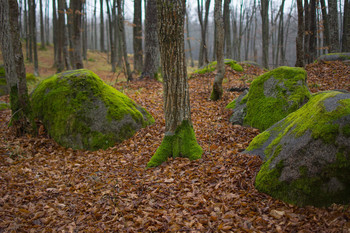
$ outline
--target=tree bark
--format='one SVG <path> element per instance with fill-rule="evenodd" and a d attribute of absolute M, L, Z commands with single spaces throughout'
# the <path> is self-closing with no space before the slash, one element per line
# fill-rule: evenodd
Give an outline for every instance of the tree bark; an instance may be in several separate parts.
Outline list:
<path fill-rule="evenodd" d="M 72 13 L 73 25 L 71 25 L 73 30 L 72 31 L 72 38 L 71 38 L 73 46 L 72 50 L 73 54 L 72 64 L 74 69 L 80 69 L 84 67 L 83 63 L 82 54 L 82 46 L 81 41 L 82 41 L 81 37 L 82 25 L 82 19 L 83 1 L 81 0 L 73 0 L 75 1 L 70 1 L 70 7 L 72 11 Z"/>
<path fill-rule="evenodd" d="M 16 0 L 0 0 L 0 25 L 1 29 L 0 34 L 0 45 L 4 62 L 7 85 L 10 91 L 10 98 L 12 114 L 11 120 L 11 124 L 14 128 L 17 136 L 23 135 L 27 133 L 35 133 L 36 126 L 33 117 L 26 84 L 26 75 L 22 50 L 20 39 L 18 23 L 18 5 Z"/>
<path fill-rule="evenodd" d="M 34 64 L 34 74 L 35 76 L 39 76 L 38 59 L 37 45 L 36 32 L 36 21 L 35 4 L 35 0 L 31 0 L 31 14 L 32 32 L 32 36 L 31 34 L 33 46 Z"/>
<path fill-rule="evenodd" d="M 41 40 L 41 44 L 40 48 L 43 49 L 45 49 L 45 35 L 44 37 L 45 33 L 44 27 L 43 12 L 43 7 L 42 0 L 39 0 L 40 6 L 40 32 Z"/>
<path fill-rule="evenodd" d="M 110 11 L 109 0 L 106 0 L 106 5 L 108 18 L 109 34 L 109 42 L 111 54 L 110 60 L 112 68 L 112 72 L 115 72 L 116 70 L 116 53 L 115 55 L 116 49 L 115 50 L 116 42 L 116 38 L 114 38 L 114 30 L 115 28 L 112 19 L 111 13 Z"/>
<path fill-rule="evenodd" d="M 100 0 L 100 50 L 101 52 L 105 52 L 104 39 L 105 41 L 104 34 L 104 17 L 103 4 L 103 0 Z"/>
<path fill-rule="evenodd" d="M 191 40 L 189 28 L 189 20 L 188 13 L 186 10 L 186 32 L 187 38 L 186 38 L 188 46 L 188 51 L 190 59 L 191 65 L 191 67 L 194 67 L 194 62 L 193 57 L 191 44 Z"/>
<path fill-rule="evenodd" d="M 316 18 L 316 0 L 310 0 L 309 9 L 310 7 L 310 13 L 309 32 L 309 46 L 308 44 L 309 49 L 309 53 L 308 62 L 309 64 L 313 62 L 316 58 L 316 53 L 317 53 L 316 49 L 317 41 L 317 37 Z"/>
<path fill-rule="evenodd" d="M 124 62 L 126 71 L 127 81 L 132 81 L 132 75 L 129 62 L 128 59 L 126 40 L 125 30 L 124 23 L 124 15 L 122 9 L 122 5 L 121 0 L 118 0 L 117 4 L 118 6 L 118 11 L 119 21 L 118 19 L 119 25 L 119 32 L 121 40 L 121 44 Z"/>
<path fill-rule="evenodd" d="M 304 52 L 303 48 L 304 28 L 304 24 L 303 9 L 302 0 L 297 0 L 298 21 L 298 34 L 296 40 L 296 55 L 297 55 L 295 67 L 304 67 Z"/>
<path fill-rule="evenodd" d="M 329 52 L 330 42 L 330 38 L 329 23 L 328 16 L 325 3 L 325 0 L 320 0 L 321 6 L 322 15 L 323 27 L 324 27 L 323 36 L 324 44 L 327 46 L 325 46 Z"/>
<path fill-rule="evenodd" d="M 338 15 L 337 4 L 337 0 L 328 0 L 329 18 L 328 16 L 329 21 L 330 37 L 330 45 L 329 52 L 333 53 L 336 52 L 340 52 L 339 33 Z"/>
<path fill-rule="evenodd" d="M 202 3 L 200 4 L 199 0 L 197 0 L 198 10 L 198 16 L 201 28 L 201 39 L 200 46 L 199 61 L 198 66 L 201 67 L 209 62 L 208 59 L 208 53 L 206 37 L 208 25 L 208 21 L 210 2 L 212 0 L 206 0 L 205 5 L 205 15 L 203 20 L 203 1 L 201 1 Z"/>
<path fill-rule="evenodd" d="M 58 24 L 56 10 L 56 0 L 54 0 L 52 1 L 53 9 L 52 15 L 53 27 L 53 35 L 54 53 L 54 65 L 52 65 L 57 67 L 58 59 L 58 38 L 59 36 L 57 32 L 58 30 Z"/>
<path fill-rule="evenodd" d="M 224 0 L 224 10 L 223 14 L 224 20 L 224 24 L 225 42 L 225 46 L 226 50 L 225 55 L 226 58 L 232 58 L 232 47 L 231 40 L 231 36 L 230 13 L 230 6 L 231 0 Z"/>
<path fill-rule="evenodd" d="M 210 99 L 215 101 L 221 99 L 223 95 L 222 81 L 223 81 L 224 76 L 225 72 L 224 55 L 224 28 L 222 14 L 222 0 L 215 0 L 214 18 L 215 22 L 216 30 L 216 47 L 217 69 L 217 73 L 214 80 L 213 89 L 211 94 Z"/>
<path fill-rule="evenodd" d="M 58 0 L 58 17 L 56 34 L 57 38 L 57 61 L 56 68 L 58 73 L 63 71 L 64 69 L 64 60 L 63 53 L 65 36 L 65 0 Z"/>
<path fill-rule="evenodd" d="M 142 21 L 141 0 L 134 0 L 134 13 L 133 40 L 134 60 L 134 70 L 138 72 L 142 71 L 143 64 L 143 60 L 142 39 Z"/>
<path fill-rule="evenodd" d="M 342 45 L 342 52 L 350 52 L 350 0 L 344 0 L 344 13 L 343 26 Z"/>
<path fill-rule="evenodd" d="M 269 0 L 261 0 L 261 7 L 262 27 L 262 44 L 263 42 L 262 51 L 262 59 L 263 67 L 268 69 L 269 67 L 269 52 L 268 54 L 269 46 L 269 21 L 268 14 L 269 4 Z"/>
<path fill-rule="evenodd" d="M 148 77 L 152 78 L 156 78 L 157 72 L 159 65 L 159 49 L 158 44 L 157 19 L 156 14 L 157 16 L 157 9 L 156 0 L 147 0 L 146 14 L 145 25 L 145 56 L 143 70 L 141 77 L 142 78 Z"/>
<path fill-rule="evenodd" d="M 201 158 L 202 150 L 198 144 L 195 136 L 191 120 L 190 104 L 189 99 L 189 93 L 184 48 L 184 28 L 185 0 L 176 0 L 172 1 L 164 0 L 157 0 L 158 16 L 159 23 L 158 31 L 160 46 L 161 59 L 163 74 L 165 125 L 165 135 L 161 145 L 148 163 L 146 167 L 153 167 L 159 165 L 170 157 L 186 157 L 192 160 Z"/>

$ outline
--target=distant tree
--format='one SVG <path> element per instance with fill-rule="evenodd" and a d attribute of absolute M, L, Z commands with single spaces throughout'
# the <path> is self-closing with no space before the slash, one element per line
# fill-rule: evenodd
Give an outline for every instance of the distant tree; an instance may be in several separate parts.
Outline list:
<path fill-rule="evenodd" d="M 225 72 L 224 57 L 224 29 L 222 13 L 222 0 L 215 0 L 214 18 L 215 22 L 216 30 L 216 36 L 215 40 L 216 44 L 216 51 L 217 65 L 217 73 L 214 80 L 213 89 L 211 94 L 210 99 L 215 101 L 221 99 L 223 94 L 222 82 L 224 77 Z"/>
<path fill-rule="evenodd" d="M 337 4 L 337 0 L 328 0 L 328 4 L 329 14 L 328 20 L 329 19 L 330 39 L 330 45 L 329 52 L 340 52 L 339 33 L 338 13 Z"/>
<path fill-rule="evenodd" d="M 304 24 L 303 9 L 302 0 L 297 0 L 297 4 L 298 20 L 298 34 L 296 40 L 296 62 L 295 66 L 298 67 L 304 67 L 304 52 L 303 48 L 304 28 Z"/>
<path fill-rule="evenodd" d="M 56 66 L 57 72 L 62 72 L 64 69 L 64 53 L 65 33 L 65 0 L 58 0 L 58 16 L 56 33 L 57 37 L 57 57 Z"/>
<path fill-rule="evenodd" d="M 104 39 L 104 17 L 103 4 L 103 0 L 100 0 L 100 48 L 101 52 L 105 52 Z"/>
<path fill-rule="evenodd" d="M 342 52 L 350 52 L 350 0 L 344 0 L 344 13 L 343 26 L 342 45 Z"/>
<path fill-rule="evenodd" d="M 186 9 L 186 32 L 187 38 L 186 38 L 188 46 L 188 51 L 190 59 L 191 65 L 191 67 L 194 67 L 194 62 L 192 53 L 191 40 L 189 25 L 189 21 L 188 12 Z"/>
<path fill-rule="evenodd" d="M 45 35 L 44 37 L 45 33 L 44 28 L 43 11 L 43 7 L 42 0 L 39 0 L 40 6 L 40 35 L 41 49 L 45 49 Z"/>
<path fill-rule="evenodd" d="M 207 33 L 208 23 L 209 9 L 211 0 L 206 0 L 205 3 L 205 14 L 203 11 L 203 0 L 201 0 L 201 4 L 199 0 L 197 0 L 198 15 L 199 21 L 201 28 L 201 37 L 200 48 L 198 66 L 201 67 L 208 63 L 208 52 L 206 39 Z M 204 13 L 204 17 L 203 19 L 203 15 Z"/>
<path fill-rule="evenodd" d="M 310 0 L 309 6 L 310 12 L 309 32 L 309 43 L 308 48 L 309 46 L 309 52 L 308 63 L 312 63 L 316 58 L 317 50 L 316 51 L 317 39 L 317 35 L 316 16 L 316 0 Z"/>
<path fill-rule="evenodd" d="M 141 0 L 134 0 L 134 9 L 133 36 L 133 40 L 134 60 L 134 69 L 138 72 L 142 71 L 143 63 L 142 39 L 142 21 Z"/>
<path fill-rule="evenodd" d="M 23 56 L 18 24 L 18 5 L 16 0 L 0 0 L 0 28 L 1 26 L 0 35 L 0 45 L 4 62 L 7 85 L 10 91 L 10 97 L 12 114 L 11 123 L 15 130 L 16 135 L 19 136 L 29 133 L 35 133 L 35 123 L 33 119 L 26 83 L 26 75 Z"/>
<path fill-rule="evenodd" d="M 34 74 L 35 76 L 39 76 L 38 59 L 37 45 L 36 32 L 36 13 L 35 8 L 36 10 L 35 4 L 35 0 L 30 0 L 30 7 L 31 15 L 30 13 L 31 19 L 31 35 L 33 47 L 34 63 Z"/>
<path fill-rule="evenodd" d="M 232 58 L 232 49 L 231 36 L 230 13 L 230 6 L 231 0 L 224 0 L 224 13 L 223 11 L 224 23 L 225 41 L 225 46 L 226 50 L 225 54 L 226 58 Z"/>
<path fill-rule="evenodd" d="M 184 48 L 184 19 L 186 4 L 186 0 L 157 0 L 158 16 L 159 23 L 158 30 L 163 77 L 165 124 L 165 135 L 160 146 L 147 165 L 149 167 L 157 166 L 168 159 L 168 157 L 186 157 L 192 160 L 201 158 L 202 150 L 197 143 L 191 120 L 189 93 Z"/>
<path fill-rule="evenodd" d="M 320 0 L 322 16 L 323 27 L 324 29 L 323 34 L 323 38 L 325 46 L 326 48 L 327 46 L 327 50 L 329 50 L 330 42 L 329 22 L 328 17 L 327 10 L 325 2 L 325 0 Z"/>
<path fill-rule="evenodd" d="M 261 0 L 260 4 L 261 9 L 262 25 L 262 59 L 263 67 L 268 68 L 269 66 L 269 22 L 268 12 L 269 6 L 269 0 Z"/>
<path fill-rule="evenodd" d="M 82 40 L 81 36 L 82 26 L 82 19 L 83 1 L 85 0 L 73 0 L 75 1 L 70 1 L 70 5 L 73 22 L 72 29 L 73 27 L 72 34 L 72 38 L 71 38 L 73 46 L 72 51 L 73 55 L 72 60 L 73 68 L 76 69 L 80 69 L 84 67 L 82 55 L 82 43 L 81 45 Z"/>
<path fill-rule="evenodd" d="M 140 78 L 148 77 L 155 78 L 159 65 L 159 51 L 158 42 L 157 21 L 157 17 L 155 17 L 157 14 L 157 9 L 156 0 L 147 0 L 146 12 L 145 23 L 145 54 L 143 70 Z"/>

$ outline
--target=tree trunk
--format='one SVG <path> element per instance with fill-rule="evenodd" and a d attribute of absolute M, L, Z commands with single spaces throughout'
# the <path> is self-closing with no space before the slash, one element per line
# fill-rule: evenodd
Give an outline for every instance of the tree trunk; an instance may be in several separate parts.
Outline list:
<path fill-rule="evenodd" d="M 304 0 L 304 37 L 304 63 L 308 64 L 309 55 L 310 57 L 309 50 L 310 30 L 310 20 L 311 22 L 310 13 L 310 6 L 308 2 L 308 0 Z"/>
<path fill-rule="evenodd" d="M 49 4 L 49 0 L 46 1 L 45 14 L 45 36 L 46 34 L 45 38 L 46 46 L 49 46 L 50 44 L 50 40 L 48 39 L 50 39 L 49 18 L 50 20 L 49 15 L 49 8 L 50 10 Z"/>
<path fill-rule="evenodd" d="M 224 20 L 225 46 L 226 50 L 225 55 L 226 58 L 232 58 L 232 51 L 231 40 L 231 36 L 230 13 L 230 6 L 231 0 L 224 0 L 224 10 L 223 14 Z"/>
<path fill-rule="evenodd" d="M 64 69 L 64 60 L 63 53 L 65 36 L 65 0 L 58 0 L 58 17 L 56 34 L 54 34 L 54 36 L 56 35 L 57 37 L 57 61 L 56 68 L 58 73 L 63 71 Z"/>
<path fill-rule="evenodd" d="M 184 50 L 184 30 L 185 0 L 176 0 L 172 1 L 164 0 L 157 0 L 158 16 L 159 23 L 158 31 L 160 46 L 160 50 L 163 74 L 164 100 L 165 124 L 165 135 L 161 145 L 146 166 L 151 167 L 157 166 L 166 161 L 168 157 L 186 157 L 192 160 L 201 158 L 202 150 L 198 144 L 195 136 L 191 120 L 190 104 L 189 99 L 189 93 Z"/>
<path fill-rule="evenodd" d="M 268 14 L 269 4 L 269 0 L 261 0 L 261 7 L 262 27 L 262 45 L 263 43 L 262 50 L 262 62 L 263 67 L 268 69 L 269 67 L 269 52 L 268 54 L 269 46 L 269 21 Z"/>
<path fill-rule="evenodd" d="M 336 52 L 340 52 L 339 35 L 338 19 L 337 0 L 328 0 L 329 18 L 328 16 L 329 21 L 330 37 L 330 47 L 329 52 L 333 53 Z"/>
<path fill-rule="evenodd" d="M 52 31 L 53 36 L 54 52 L 54 64 L 55 65 L 52 65 L 57 67 L 58 59 L 58 40 L 59 36 L 57 32 L 58 30 L 58 24 L 56 10 L 56 0 L 53 0 L 52 4 L 53 6 L 53 11 L 52 13 L 53 17 L 52 22 L 53 20 L 53 33 Z"/>
<path fill-rule="evenodd" d="M 343 26 L 342 45 L 342 52 L 350 52 L 350 0 L 344 0 L 344 13 Z"/>
<path fill-rule="evenodd" d="M 323 35 L 324 44 L 326 45 L 328 51 L 329 51 L 330 43 L 330 33 L 328 16 L 326 7 L 325 2 L 325 0 L 320 0 L 322 13 L 322 17 L 324 30 Z"/>
<path fill-rule="evenodd" d="M 147 0 L 146 16 L 145 23 L 145 57 L 143 71 L 140 78 L 148 77 L 152 78 L 156 78 L 157 72 L 159 65 L 159 53 L 158 42 L 157 21 L 157 17 L 154 16 L 157 15 L 157 9 L 156 0 Z"/>
<path fill-rule="evenodd" d="M 87 60 L 87 31 L 88 33 L 87 26 L 87 14 L 86 5 L 84 6 L 82 10 L 83 14 L 82 15 L 82 22 L 83 20 L 82 27 L 82 38 L 83 36 L 82 45 L 82 56 L 85 61 Z"/>
<path fill-rule="evenodd" d="M 104 39 L 104 17 L 103 4 L 103 0 L 100 0 L 100 50 L 101 52 L 105 52 Z"/>
<path fill-rule="evenodd" d="M 214 17 L 216 29 L 216 47 L 217 69 L 217 73 L 214 80 L 213 89 L 211 94 L 210 99 L 215 101 L 221 99 L 223 95 L 222 81 L 223 81 L 224 76 L 225 72 L 224 55 L 224 28 L 222 14 L 222 0 L 215 0 L 215 4 Z"/>
<path fill-rule="evenodd" d="M 35 4 L 35 0 L 31 0 L 31 14 L 32 32 L 32 36 L 31 34 L 33 46 L 34 64 L 34 74 L 35 76 L 39 76 L 38 59 L 37 47 L 36 32 L 36 17 L 35 8 L 36 10 Z"/>
<path fill-rule="evenodd" d="M 309 53 L 308 62 L 309 64 L 313 62 L 316 58 L 316 53 L 317 53 L 316 49 L 317 39 L 316 17 L 316 0 L 310 0 L 309 9 L 310 9 L 309 36 Z"/>
<path fill-rule="evenodd" d="M 295 67 L 304 67 L 304 52 L 303 48 L 304 28 L 304 24 L 303 9 L 302 0 L 297 0 L 298 21 L 298 34 L 296 40 L 296 55 L 297 55 Z"/>
<path fill-rule="evenodd" d="M 81 34 L 82 28 L 82 19 L 83 1 L 81 0 L 73 0 L 75 1 L 70 1 L 70 7 L 72 11 L 72 14 L 73 24 L 71 25 L 73 30 L 72 31 L 72 38 L 71 38 L 73 46 L 73 57 L 72 61 L 73 69 L 80 69 L 84 67 L 83 63 L 82 54 Z"/>
<path fill-rule="evenodd" d="M 24 0 L 24 21 L 25 33 L 26 49 L 26 59 L 29 60 L 29 26 L 29 22 L 27 21 L 30 21 L 28 16 L 28 8 L 30 7 L 27 7 L 27 0 Z"/>
<path fill-rule="evenodd" d="M 119 32 L 121 40 L 121 45 L 123 56 L 125 66 L 126 70 L 127 81 L 132 81 L 132 75 L 129 62 L 128 59 L 126 40 L 125 30 L 124 23 L 124 14 L 122 10 L 122 5 L 121 0 L 118 0 L 117 4 L 118 6 L 118 14 L 119 18 L 118 23 L 119 21 Z"/>
<path fill-rule="evenodd" d="M 206 0 L 205 5 L 205 15 L 203 20 L 203 0 L 201 5 L 199 2 L 199 0 L 197 0 L 198 8 L 198 15 L 201 28 L 201 40 L 200 45 L 199 62 L 198 66 L 201 67 L 209 62 L 208 59 L 208 51 L 207 46 L 206 37 L 208 25 L 208 21 L 210 2 L 212 0 Z"/>
<path fill-rule="evenodd" d="M 112 19 L 111 13 L 110 11 L 109 0 L 106 0 L 106 4 L 109 26 L 109 36 L 111 56 L 110 59 L 112 68 L 112 72 L 115 72 L 116 70 L 116 56 L 115 51 L 117 50 L 115 49 L 116 43 L 116 38 L 114 38 L 114 30 L 112 29 L 115 29 Z"/>
<path fill-rule="evenodd" d="M 40 31 L 41 47 L 39 48 L 44 49 L 45 49 L 45 35 L 44 37 L 45 33 L 44 27 L 43 12 L 43 7 L 42 0 L 39 0 L 40 6 Z"/>
<path fill-rule="evenodd" d="M 193 57 L 191 44 L 191 40 L 189 28 L 189 20 L 188 13 L 186 10 L 186 32 L 187 38 L 186 38 L 188 46 L 188 50 L 191 64 L 191 67 L 194 67 L 194 62 Z"/>
<path fill-rule="evenodd" d="M 143 64 L 143 60 L 142 39 L 142 21 L 141 0 L 134 0 L 134 19 L 133 36 L 133 40 L 134 60 L 134 70 L 138 72 L 142 71 Z"/>
<path fill-rule="evenodd" d="M 18 23 L 18 5 L 16 0 L 0 0 L 0 25 L 1 29 L 0 34 L 0 45 L 4 62 L 7 83 L 10 93 L 11 110 L 12 110 L 11 124 L 14 128 L 17 136 L 23 135 L 27 133 L 35 133 L 36 126 L 33 117 L 26 84 L 26 75 L 22 50 L 20 39 Z"/>

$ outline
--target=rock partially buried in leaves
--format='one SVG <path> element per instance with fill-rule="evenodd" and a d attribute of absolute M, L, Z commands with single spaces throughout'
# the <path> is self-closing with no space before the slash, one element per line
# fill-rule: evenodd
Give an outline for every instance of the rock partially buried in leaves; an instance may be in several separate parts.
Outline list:
<path fill-rule="evenodd" d="M 91 150 L 104 149 L 132 136 L 137 130 L 153 123 L 154 119 L 147 111 L 138 105 L 132 100 L 112 87 L 106 84 L 95 74 L 89 70 L 81 69 L 57 74 L 41 82 L 34 91 L 31 97 L 34 114 L 42 121 L 50 136 L 61 145 L 75 149 L 84 149 Z"/>
<path fill-rule="evenodd" d="M 263 158 L 264 162 L 256 178 L 255 185 L 258 190 L 269 194 L 274 197 L 284 201 L 302 206 L 308 205 L 321 206 L 327 206 L 333 203 L 350 204 L 350 94 L 336 91 L 318 93 L 305 105 L 253 139 L 244 153 L 259 155 Z"/>
<path fill-rule="evenodd" d="M 320 56 L 317 60 L 318 61 L 343 61 L 350 60 L 350 53 L 328 53 L 330 54 L 325 54 Z"/>
<path fill-rule="evenodd" d="M 280 67 L 258 77 L 257 79 L 252 82 L 248 93 L 244 93 L 237 99 L 230 103 L 227 107 L 234 109 L 234 114 L 229 121 L 235 124 L 240 124 L 257 128 L 263 131 L 299 108 L 308 101 L 311 95 L 306 84 L 306 72 L 303 68 Z"/>

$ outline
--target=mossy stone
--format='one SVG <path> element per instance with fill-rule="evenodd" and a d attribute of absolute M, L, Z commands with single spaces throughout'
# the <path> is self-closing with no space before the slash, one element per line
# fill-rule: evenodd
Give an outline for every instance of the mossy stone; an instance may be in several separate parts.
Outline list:
<path fill-rule="evenodd" d="M 336 91 L 331 91 L 315 94 L 308 103 L 298 110 L 292 113 L 255 138 L 244 153 L 260 155 L 264 162 L 256 178 L 255 185 L 258 190 L 269 194 L 274 197 L 299 206 L 311 205 L 318 206 L 328 206 L 334 203 L 349 204 L 350 200 L 350 146 L 349 133 L 350 111 L 350 94 Z"/>
<path fill-rule="evenodd" d="M 148 112 L 125 95 L 106 84 L 95 74 L 91 71 L 83 69 L 64 72 L 57 74 L 39 83 L 31 96 L 32 105 L 35 116 L 42 121 L 50 136 L 60 144 L 66 147 L 70 147 L 74 149 L 84 149 L 91 150 L 104 149 L 131 136 L 139 129 L 153 123 L 154 119 Z"/>
<path fill-rule="evenodd" d="M 316 62 L 319 61 L 343 61 L 350 60 L 350 53 L 348 52 L 346 53 L 332 53 L 321 55 L 316 61 Z"/>
<path fill-rule="evenodd" d="M 10 109 L 10 104 L 9 104 L 5 102 L 0 101 L 0 111 L 8 109 Z"/>
<path fill-rule="evenodd" d="M 262 131 L 268 128 L 291 113 L 298 109 L 310 99 L 311 95 L 306 84 L 306 77 L 307 75 L 305 70 L 301 68 L 288 67 L 282 66 L 260 76 L 252 82 L 248 94 L 244 96 L 241 102 L 244 106 L 235 105 L 234 112 L 238 110 L 244 109 L 244 114 L 239 114 L 245 118 L 241 119 L 236 119 L 231 117 L 230 121 L 233 123 L 243 122 L 243 125 L 254 127 Z M 229 104 L 228 106 L 233 106 L 233 104 Z"/>
<path fill-rule="evenodd" d="M 217 61 L 214 61 L 200 68 L 193 73 L 200 74 L 204 74 L 216 70 L 217 65 Z M 235 60 L 231 59 L 225 59 L 224 62 L 225 65 L 229 65 L 233 70 L 241 72 L 243 70 L 242 66 L 238 64 Z"/>

